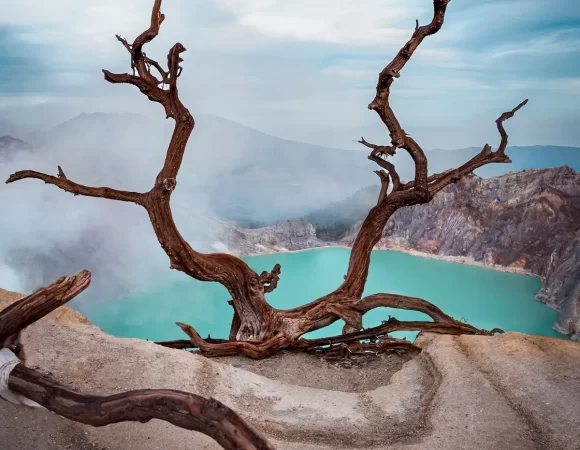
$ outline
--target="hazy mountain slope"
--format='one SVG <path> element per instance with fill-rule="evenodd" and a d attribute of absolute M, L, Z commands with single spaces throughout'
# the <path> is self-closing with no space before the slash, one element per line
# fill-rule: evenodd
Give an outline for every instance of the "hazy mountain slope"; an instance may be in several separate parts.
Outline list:
<path fill-rule="evenodd" d="M 370 183 L 372 179 L 372 164 L 368 161 L 364 152 L 344 151 L 279 139 L 221 118 L 202 115 L 196 118 L 196 125 L 188 146 L 180 176 L 180 195 L 203 197 L 206 205 L 211 205 L 213 212 L 225 217 L 271 221 L 303 214 L 309 208 L 319 203 L 341 199 L 355 190 Z M 36 133 L 27 137 L 37 146 L 57 150 L 61 158 L 76 158 L 78 163 L 88 160 L 94 171 L 103 174 L 103 182 L 108 178 L 111 182 L 122 183 L 129 170 L 137 173 L 139 188 L 147 190 L 161 164 L 172 132 L 172 122 L 155 120 L 133 114 L 117 115 L 97 113 L 78 116 L 43 133 Z M 67 161 L 61 161 L 60 165 L 67 166 Z"/>
<path fill-rule="evenodd" d="M 19 139 L 8 136 L 0 136 L 0 162 L 6 162 L 13 159 L 17 153 L 23 153 L 32 151 L 33 147 L 29 144 Z"/>
<path fill-rule="evenodd" d="M 337 202 L 330 203 L 320 208 L 315 209 L 306 215 L 306 219 L 315 226 L 317 237 L 323 240 L 332 241 L 340 239 L 353 226 L 359 221 L 365 218 L 372 207 L 376 205 L 380 188 L 377 184 L 359 190 L 347 198 Z"/>
<path fill-rule="evenodd" d="M 186 153 L 180 178 L 179 195 L 185 195 L 198 205 L 211 206 L 211 212 L 228 219 L 272 222 L 280 219 L 300 216 L 322 204 L 340 200 L 374 182 L 374 165 L 368 160 L 364 147 L 358 151 L 334 149 L 281 139 L 219 117 L 199 115 Z M 52 164 L 71 165 L 90 165 L 99 182 L 119 183 L 131 189 L 149 189 L 151 181 L 162 162 L 172 130 L 172 123 L 135 114 L 113 114 L 95 113 L 80 115 L 49 130 L 28 135 L 24 138 L 39 148 L 52 150 Z M 553 167 L 564 163 L 580 171 L 580 149 L 567 147 L 512 147 L 507 150 L 514 162 L 510 164 L 498 164 L 480 169 L 477 174 L 485 178 L 519 169 Z M 470 148 L 459 150 L 428 150 L 430 172 L 438 172 L 461 164 L 481 149 Z M 394 160 L 403 179 L 412 179 L 412 160 L 401 150 Z"/>
<path fill-rule="evenodd" d="M 310 227 L 301 221 L 296 231 L 292 221 L 265 231 L 241 232 L 231 224 L 211 218 L 213 216 L 271 221 L 288 216 L 309 216 L 319 229 L 319 237 L 335 238 L 332 230 L 320 237 L 320 224 L 326 220 L 343 228 L 363 218 L 376 201 L 377 186 L 360 189 L 377 181 L 365 152 L 343 151 L 279 139 L 214 116 L 199 116 L 185 159 L 173 201 L 177 224 L 194 247 L 207 251 L 246 251 L 257 246 L 319 245 Z M 567 312 L 560 329 L 573 329 L 580 305 L 568 300 L 578 297 L 577 215 L 580 182 L 569 167 L 552 171 L 528 171 L 491 180 L 471 180 L 465 195 L 454 195 L 457 185 L 438 196 L 432 204 L 400 211 L 390 222 L 384 237 L 397 244 L 441 254 L 464 254 L 477 260 L 492 260 L 501 264 L 519 264 L 548 278 L 541 299 Z M 144 286 L 154 274 L 165 273 L 167 262 L 150 228 L 147 216 L 136 206 L 69 195 L 33 180 L 6 186 L 0 191 L 0 262 L 17 271 L 27 286 L 45 284 L 57 275 L 88 267 L 98 272 L 91 291 L 102 297 Z M 172 123 L 136 115 L 84 114 L 42 133 L 26 135 L 35 148 L 19 143 L 9 161 L 0 166 L 3 179 L 14 170 L 35 169 L 55 173 L 60 164 L 70 178 L 90 185 L 110 185 L 116 188 L 147 191 L 163 162 Z M 514 163 L 493 166 L 493 170 L 508 170 L 529 165 L 553 164 L 558 158 L 574 161 L 578 148 L 532 147 L 507 149 Z M 437 171 L 462 163 L 474 149 L 430 152 L 430 171 Z M 359 190 L 345 202 L 320 208 Z"/>

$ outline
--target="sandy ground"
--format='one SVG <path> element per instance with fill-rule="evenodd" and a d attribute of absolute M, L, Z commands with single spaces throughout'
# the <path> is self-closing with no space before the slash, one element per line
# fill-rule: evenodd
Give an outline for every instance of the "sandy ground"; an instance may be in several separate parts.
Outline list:
<path fill-rule="evenodd" d="M 411 357 L 407 355 L 392 354 L 364 357 L 355 357 L 338 361 L 328 361 L 322 357 L 309 354 L 283 351 L 265 360 L 257 361 L 242 357 L 225 357 L 215 361 L 224 364 L 230 364 L 235 367 L 272 379 L 294 385 L 343 392 L 363 392 L 380 387 L 388 382 L 393 374 L 399 371 Z M 308 376 L 305 376 L 305 367 L 308 371 Z"/>
<path fill-rule="evenodd" d="M 252 362 L 235 358 L 218 362 L 182 351 L 168 349 L 138 339 L 118 339 L 106 334 L 70 308 L 61 308 L 27 329 L 23 337 L 27 355 L 27 364 L 84 393 L 108 394 L 141 388 L 172 388 L 216 398 L 233 408 L 264 433 L 282 450 L 390 449 L 553 449 L 580 450 L 580 343 L 511 333 L 497 337 L 424 335 L 418 339 L 424 351 L 411 361 L 393 355 L 381 360 L 349 364 L 323 362 L 313 356 L 290 353 L 282 354 L 268 361 Z M 146 424 L 126 423 L 94 428 L 70 422 L 46 411 L 13 406 L 0 401 L 0 449 L 52 450 L 61 449 L 107 449 L 111 450 L 174 449 L 210 450 L 219 448 L 213 441 L 199 434 L 180 429 L 161 421 L 152 421 Z M 19 296 L 0 290 L 0 309 Z"/>

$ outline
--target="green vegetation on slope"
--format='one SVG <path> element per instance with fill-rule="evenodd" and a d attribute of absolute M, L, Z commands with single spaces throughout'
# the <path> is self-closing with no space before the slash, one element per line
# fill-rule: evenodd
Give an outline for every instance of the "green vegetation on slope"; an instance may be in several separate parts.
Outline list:
<path fill-rule="evenodd" d="M 344 200 L 330 203 L 319 209 L 313 210 L 305 217 L 309 222 L 313 224 L 316 230 L 317 237 L 322 240 L 331 241 L 339 239 L 357 222 L 365 218 L 369 211 L 376 203 L 379 192 L 379 186 L 373 185 L 359 190 Z"/>

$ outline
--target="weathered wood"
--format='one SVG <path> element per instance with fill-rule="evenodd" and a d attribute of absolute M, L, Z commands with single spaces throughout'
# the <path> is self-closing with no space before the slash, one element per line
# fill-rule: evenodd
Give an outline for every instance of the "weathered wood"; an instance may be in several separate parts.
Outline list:
<path fill-rule="evenodd" d="M 84 270 L 73 276 L 61 277 L 53 283 L 46 287 L 40 289 L 28 296 L 19 300 L 0 312 L 0 343 L 4 343 L 9 337 L 15 335 L 22 330 L 59 307 L 63 305 L 86 289 L 89 285 L 91 280 L 91 272 Z"/>
<path fill-rule="evenodd" d="M 231 353 L 235 351 L 252 357 L 269 355 L 297 340 L 304 334 L 327 326 L 340 319 L 346 320 L 343 334 L 362 329 L 362 315 L 374 307 L 385 306 L 416 310 L 428 314 L 438 323 L 447 322 L 450 333 L 468 329 L 459 327 L 456 321 L 425 300 L 385 294 L 366 301 L 361 301 L 368 274 L 371 252 L 380 239 L 387 222 L 399 208 L 430 202 L 440 190 L 486 164 L 511 162 L 505 151 L 509 138 L 502 124 L 526 104 L 527 100 L 512 110 L 502 114 L 496 121 L 501 138 L 500 147 L 494 153 L 487 143 L 480 153 L 460 167 L 437 174 L 428 175 L 428 162 L 422 147 L 403 130 L 389 102 L 391 86 L 424 39 L 438 32 L 443 25 L 449 0 L 433 0 L 433 14 L 431 22 L 422 26 L 417 25 L 411 37 L 379 75 L 374 98 L 367 107 L 376 112 L 389 131 L 391 140 L 390 145 L 375 145 L 361 138 L 361 143 L 372 150 L 368 158 L 384 169 L 378 172 L 382 187 L 379 200 L 366 217 L 353 244 L 345 281 L 332 292 L 300 307 L 282 311 L 274 308 L 266 301 L 265 295 L 273 290 L 279 281 L 280 266 L 259 275 L 240 259 L 228 254 L 203 254 L 196 251 L 183 239 L 174 221 L 169 200 L 177 184 L 177 179 L 187 144 L 195 123 L 190 111 L 180 101 L 178 90 L 178 79 L 181 74 L 181 54 L 187 50 L 179 42 L 171 48 L 167 57 L 167 70 L 143 52 L 143 47 L 157 36 L 164 18 L 161 12 L 161 0 L 154 0 L 150 26 L 131 43 L 119 36 L 116 37 L 129 53 L 132 73 L 117 74 L 104 70 L 105 81 L 133 85 L 150 100 L 163 106 L 167 117 L 175 120 L 174 129 L 163 164 L 150 191 L 143 193 L 121 191 L 104 187 L 89 187 L 70 181 L 59 166 L 58 177 L 31 171 L 16 172 L 7 179 L 8 183 L 27 178 L 37 178 L 74 194 L 138 203 L 146 209 L 158 241 L 170 260 L 170 267 L 199 280 L 221 283 L 229 291 L 234 313 L 228 342 L 214 343 L 200 339 L 199 343 L 206 354 Z M 412 157 L 415 167 L 414 180 L 402 183 L 394 165 L 387 158 L 396 154 L 401 148 Z M 444 329 L 444 325 L 424 325 L 436 329 Z"/>
<path fill-rule="evenodd" d="M 10 376 L 8 386 L 11 391 L 33 400 L 53 412 L 73 421 L 97 427 L 127 421 L 147 422 L 152 419 L 160 419 L 182 428 L 202 433 L 212 438 L 226 450 L 275 450 L 264 437 L 242 419 L 239 415 L 222 403 L 212 398 L 206 399 L 194 394 L 173 390 L 136 390 L 108 396 L 99 396 L 82 394 L 69 389 L 47 376 L 20 364 L 15 367 Z"/>
<path fill-rule="evenodd" d="M 402 321 L 392 318 L 378 326 L 358 331 L 346 332 L 338 336 L 315 339 L 300 339 L 292 341 L 287 340 L 284 335 L 280 334 L 268 341 L 258 343 L 233 341 L 213 342 L 202 339 L 192 326 L 181 323 L 176 324 L 190 337 L 190 342 L 185 340 L 164 342 L 157 342 L 158 345 L 180 349 L 199 349 L 204 356 L 211 357 L 231 356 L 240 354 L 255 359 L 265 359 L 281 349 L 294 350 L 322 349 L 337 344 L 361 343 L 361 341 L 381 342 L 382 350 L 393 349 L 403 349 L 409 351 L 420 351 L 419 347 L 405 340 L 396 339 L 389 336 L 389 333 L 400 331 L 414 331 L 456 335 L 487 335 L 492 336 L 497 333 L 503 333 L 503 330 L 496 328 L 490 331 L 477 329 L 471 325 L 456 320 L 439 318 L 435 322 L 423 321 Z M 386 294 L 376 294 L 380 296 Z"/>
<path fill-rule="evenodd" d="M 273 448 L 260 433 L 255 430 L 233 411 L 218 401 L 183 392 L 171 390 L 146 390 L 132 391 L 110 396 L 84 395 L 71 390 L 49 377 L 26 367 L 19 363 L 12 371 L 8 380 L 8 386 L 11 391 L 34 401 L 53 412 L 74 421 L 94 426 L 102 426 L 124 421 L 146 422 L 154 418 L 164 420 L 182 428 L 201 432 L 213 438 L 226 449 L 256 450 Z M 66 303 L 89 286 L 91 278 L 90 271 L 85 270 L 74 276 L 62 277 L 53 283 L 14 303 L 0 312 L 0 343 L 18 352 L 22 350 L 21 345 L 15 337 L 23 329 Z"/>
<path fill-rule="evenodd" d="M 198 348 L 204 356 L 212 357 L 223 356 L 231 356 L 240 354 L 255 359 L 263 359 L 268 357 L 280 350 L 288 346 L 289 341 L 282 332 L 277 335 L 264 342 L 255 343 L 244 341 L 231 341 L 223 343 L 210 343 L 204 340 L 200 336 L 192 326 L 182 323 L 176 323 L 190 338 L 192 347 Z"/>

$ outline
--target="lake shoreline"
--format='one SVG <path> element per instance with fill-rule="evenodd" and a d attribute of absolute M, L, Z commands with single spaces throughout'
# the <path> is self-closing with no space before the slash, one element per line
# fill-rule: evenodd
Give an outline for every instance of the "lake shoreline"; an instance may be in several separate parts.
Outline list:
<path fill-rule="evenodd" d="M 466 257 L 459 256 L 441 255 L 424 252 L 400 246 L 381 246 L 373 248 L 373 251 L 393 251 L 408 254 L 413 256 L 475 266 L 490 270 L 525 275 L 539 278 L 544 282 L 545 280 L 539 275 L 519 267 L 512 267 L 493 264 L 489 264 Z M 352 247 L 340 243 L 335 244 L 329 243 L 329 245 L 308 248 L 296 250 L 290 250 L 283 248 L 279 248 L 279 250 L 274 250 L 264 247 L 266 251 L 263 253 L 250 254 L 242 257 L 250 257 L 288 253 L 297 253 L 318 250 L 336 248 L 352 249 Z"/>

